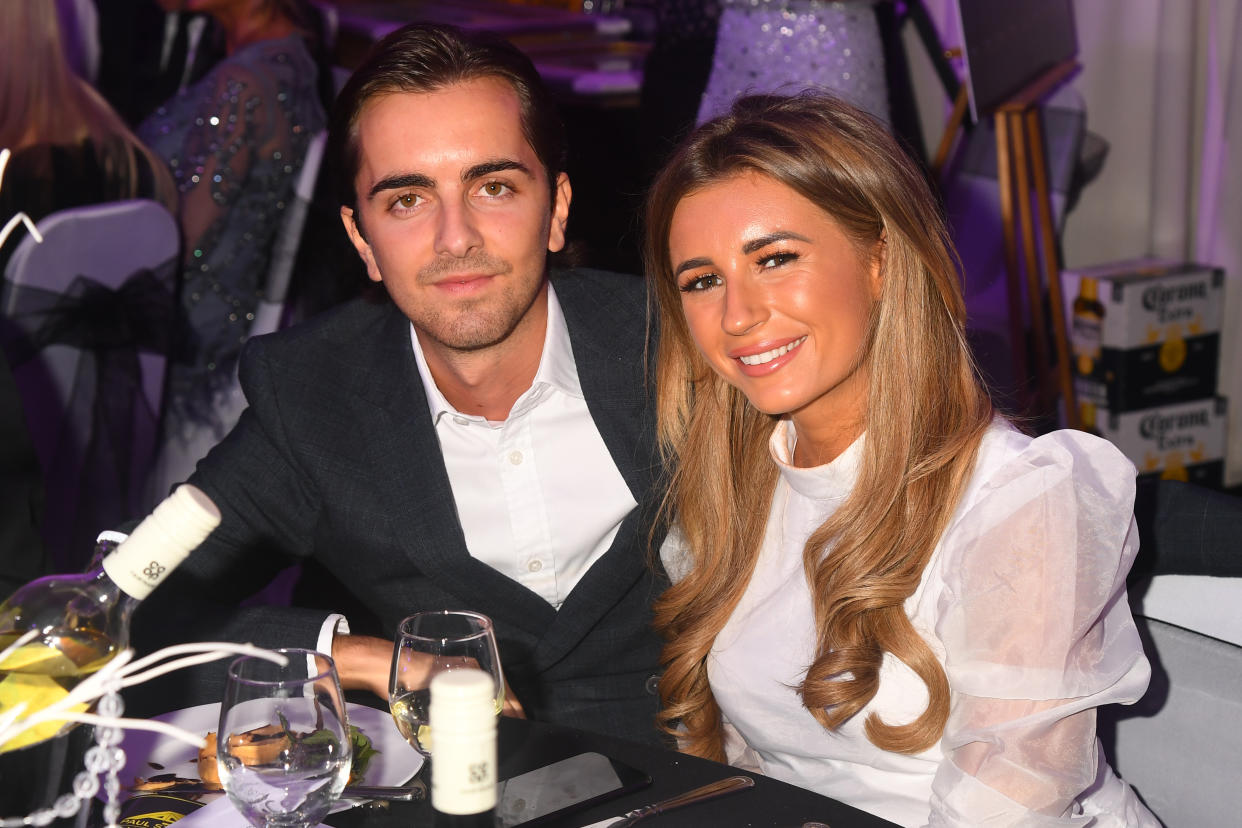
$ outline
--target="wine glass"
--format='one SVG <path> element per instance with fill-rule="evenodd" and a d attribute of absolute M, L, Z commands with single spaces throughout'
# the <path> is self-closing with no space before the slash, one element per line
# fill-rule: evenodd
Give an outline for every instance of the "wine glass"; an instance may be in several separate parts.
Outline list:
<path fill-rule="evenodd" d="M 398 627 L 390 675 L 389 692 L 390 709 L 399 730 L 409 743 L 424 756 L 431 758 L 432 742 L 429 718 L 430 686 L 433 677 L 444 671 L 466 667 L 474 667 L 490 674 L 495 684 L 495 710 L 498 715 L 505 704 L 505 685 L 491 619 L 484 615 L 470 611 L 443 610 L 420 612 L 405 618 Z"/>
<path fill-rule="evenodd" d="M 238 658 L 229 667 L 217 738 L 217 755 L 221 782 L 231 801 L 254 828 L 307 828 L 318 825 L 341 794 L 350 773 L 352 751 L 346 712 L 334 663 L 330 657 L 314 651 L 289 648 L 274 651 L 288 657 L 285 665 L 250 656 Z"/>

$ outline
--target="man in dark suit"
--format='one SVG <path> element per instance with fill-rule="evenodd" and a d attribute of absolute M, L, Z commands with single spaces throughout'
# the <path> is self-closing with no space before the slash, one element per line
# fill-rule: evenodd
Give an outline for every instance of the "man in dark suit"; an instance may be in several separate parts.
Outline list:
<path fill-rule="evenodd" d="M 530 61 L 506 42 L 466 36 L 449 28 L 414 25 L 382 40 L 343 90 L 333 119 L 331 144 L 340 154 L 346 189 L 341 219 L 372 280 L 387 288 L 385 301 L 358 300 L 300 327 L 249 343 L 239 370 L 250 409 L 190 479 L 217 502 L 225 518 L 217 531 L 142 608 L 139 633 L 162 628 L 172 637 L 221 635 L 263 644 L 331 649 L 344 685 L 385 694 L 395 626 L 417 609 L 467 608 L 492 616 L 512 699 L 532 717 L 653 742 L 658 641 L 650 629 L 650 605 L 664 583 L 647 565 L 660 476 L 644 353 L 649 345 L 642 280 L 594 271 L 548 273 L 547 256 L 563 246 L 571 194 L 559 121 Z M 333 581 L 327 600 L 342 616 L 299 607 L 235 607 L 288 560 L 312 562 Z M 218 599 L 212 610 L 187 599 L 196 594 Z"/>
<path fill-rule="evenodd" d="M 137 126 L 158 107 L 205 75 L 208 70 L 225 55 L 223 34 L 209 14 L 183 11 L 184 0 L 97 0 L 99 56 L 99 71 L 95 86 L 128 125 Z"/>

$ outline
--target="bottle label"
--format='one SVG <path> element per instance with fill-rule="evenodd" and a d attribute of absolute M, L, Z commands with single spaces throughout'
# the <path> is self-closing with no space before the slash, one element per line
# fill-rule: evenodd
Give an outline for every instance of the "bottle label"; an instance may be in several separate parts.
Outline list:
<path fill-rule="evenodd" d="M 132 797 L 124 804 L 120 821 L 117 823 L 122 828 L 163 828 L 202 807 L 204 803 L 180 797 L 162 794 L 149 794 Z"/>
<path fill-rule="evenodd" d="M 495 730 L 490 733 L 448 734 L 437 732 L 432 774 L 431 796 L 433 809 L 443 814 L 464 815 L 482 813 L 493 809 L 497 803 L 496 780 L 496 747 Z"/>
<path fill-rule="evenodd" d="M 135 528 L 134 532 L 103 561 L 104 570 L 123 592 L 138 600 L 142 600 L 203 541 L 220 520 L 219 512 L 200 490 L 184 484 L 156 507 L 154 511 Z"/>
<path fill-rule="evenodd" d="M 167 550 L 148 550 L 143 550 L 141 555 L 133 553 L 126 555 L 123 550 L 119 550 L 104 560 L 103 567 L 109 576 L 123 592 L 138 600 L 145 599 L 164 577 L 184 559 L 185 555 L 178 555 L 174 561 Z"/>

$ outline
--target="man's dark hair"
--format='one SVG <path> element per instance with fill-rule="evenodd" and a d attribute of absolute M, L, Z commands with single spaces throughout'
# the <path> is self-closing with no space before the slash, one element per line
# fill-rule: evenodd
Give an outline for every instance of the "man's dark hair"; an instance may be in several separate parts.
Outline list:
<path fill-rule="evenodd" d="M 565 169 L 567 151 L 564 127 L 551 96 L 530 59 L 512 44 L 490 33 L 468 33 L 449 25 L 417 23 L 400 28 L 378 42 L 342 88 L 336 100 L 330 121 L 330 150 L 337 162 L 340 203 L 355 208 L 354 180 L 360 163 L 356 121 L 367 102 L 378 95 L 406 92 L 420 93 L 437 91 L 460 82 L 492 77 L 507 81 L 519 98 L 522 132 L 546 171 L 551 189 L 555 191 L 557 175 Z"/>

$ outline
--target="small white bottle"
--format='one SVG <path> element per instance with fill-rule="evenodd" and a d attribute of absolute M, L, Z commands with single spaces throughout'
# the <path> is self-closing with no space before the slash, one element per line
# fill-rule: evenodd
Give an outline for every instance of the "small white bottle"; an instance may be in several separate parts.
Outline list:
<path fill-rule="evenodd" d="M 431 802 L 435 814 L 434 825 L 438 828 L 493 828 L 496 823 L 497 716 L 495 710 L 495 685 L 491 675 L 477 669 L 466 668 L 445 671 L 431 681 L 429 719 L 435 742 L 432 764 Z"/>

